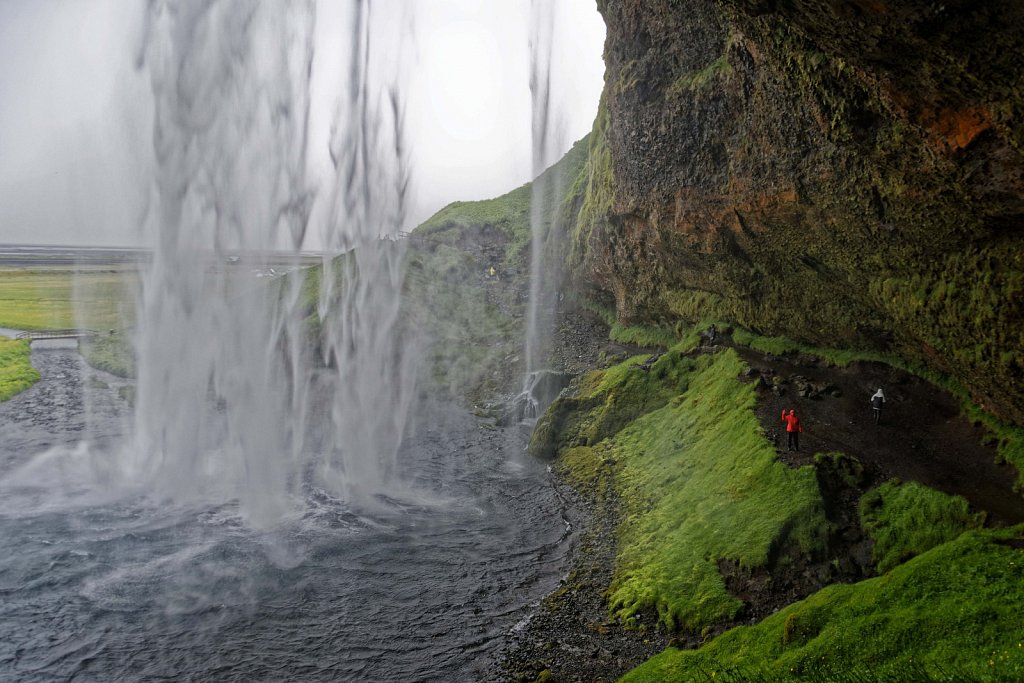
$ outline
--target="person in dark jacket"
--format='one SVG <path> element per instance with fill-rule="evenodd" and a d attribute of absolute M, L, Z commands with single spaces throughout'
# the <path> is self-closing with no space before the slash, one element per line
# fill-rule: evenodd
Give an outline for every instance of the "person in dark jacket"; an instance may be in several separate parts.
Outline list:
<path fill-rule="evenodd" d="M 880 387 L 871 397 L 870 402 L 872 407 L 873 419 L 874 423 L 878 424 L 880 420 L 880 412 L 886 400 L 882 389 Z"/>
<path fill-rule="evenodd" d="M 782 421 L 786 424 L 786 428 L 788 439 L 788 451 L 799 451 L 799 434 L 804 431 L 802 425 L 793 408 L 787 412 L 783 409 L 782 414 Z"/>

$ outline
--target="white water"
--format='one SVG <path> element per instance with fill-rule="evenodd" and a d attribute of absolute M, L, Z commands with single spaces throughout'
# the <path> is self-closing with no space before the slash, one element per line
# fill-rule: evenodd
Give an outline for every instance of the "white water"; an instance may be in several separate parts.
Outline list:
<path fill-rule="evenodd" d="M 530 23 L 530 88 L 531 92 L 532 174 L 530 217 L 531 241 L 530 264 L 530 291 L 528 300 L 524 348 L 525 370 L 520 394 L 515 400 L 524 407 L 523 416 L 527 421 L 536 419 L 547 406 L 535 394 L 534 387 L 550 360 L 550 338 L 555 298 L 553 290 L 559 278 L 551 269 L 553 262 L 549 252 L 554 248 L 551 216 L 564 192 L 565 180 L 556 173 L 543 173 L 555 161 L 558 151 L 564 148 L 564 121 L 554 95 L 553 55 L 558 16 L 554 0 L 531 0 Z"/>
<path fill-rule="evenodd" d="M 441 419 L 403 444 L 419 350 L 400 313 L 402 245 L 389 239 L 402 223 L 408 177 L 394 59 L 378 60 L 369 1 L 348 3 L 351 50 L 342 71 L 331 151 L 335 171 L 327 184 L 312 178 L 309 159 L 316 18 L 313 2 L 215 0 L 151 3 L 138 66 L 148 75 L 154 97 L 153 156 L 156 162 L 146 230 L 157 250 L 143 275 L 137 317 L 138 378 L 133 416 L 124 419 L 128 382 L 88 370 L 68 351 L 37 359 L 46 370 L 44 380 L 0 409 L 4 448 L 0 450 L 0 522 L 3 547 L 0 668 L 17 676 L 111 680 L 141 678 L 368 680 L 482 679 L 504 633 L 557 584 L 571 539 L 557 494 L 536 462 L 516 460 L 524 448 L 466 418 Z M 324 258 L 324 285 L 311 307 L 323 323 L 316 352 L 307 345 L 307 306 L 301 277 L 257 278 L 250 272 L 295 268 L 289 258 L 313 232 L 342 261 Z"/>
<path fill-rule="evenodd" d="M 408 180 L 402 144 L 401 102 L 386 73 L 377 73 L 370 2 L 351 3 L 347 39 L 353 46 L 341 71 L 331 151 L 335 172 L 325 187 L 310 176 L 308 158 L 312 79 L 318 65 L 314 51 L 315 3 L 305 1 L 261 3 L 227 0 L 151 3 L 139 67 L 148 73 L 155 103 L 153 131 L 155 179 L 147 228 L 156 247 L 152 267 L 144 272 L 137 320 L 138 385 L 133 444 L 125 449 L 124 472 L 173 500 L 239 501 L 244 516 L 255 526 L 271 525 L 300 511 L 301 488 L 311 474 L 319 485 L 345 500 L 371 500 L 394 485 L 395 459 L 412 390 L 415 361 L 397 329 L 402 250 L 386 238 L 400 228 Z M 301 277 L 290 277 L 269 288 L 224 263 L 239 252 L 250 267 L 268 270 L 269 251 L 297 252 L 312 230 L 328 248 L 317 312 L 322 322 L 322 370 L 308 349 Z M 340 273 L 331 258 L 349 251 Z M 307 431 L 316 423 L 319 438 L 311 444 Z"/>

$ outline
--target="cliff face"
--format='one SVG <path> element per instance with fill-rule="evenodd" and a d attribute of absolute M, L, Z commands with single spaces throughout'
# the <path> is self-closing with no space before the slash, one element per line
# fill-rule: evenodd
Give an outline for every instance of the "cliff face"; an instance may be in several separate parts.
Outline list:
<path fill-rule="evenodd" d="M 1012 0 L 931 2 L 923 0 L 604 0 L 598 4 L 608 26 L 606 88 L 584 183 L 579 183 L 581 212 L 571 247 L 577 275 L 590 296 L 612 302 L 623 322 L 725 319 L 770 335 L 783 335 L 815 344 L 876 349 L 922 363 L 960 379 L 980 404 L 1003 417 L 1024 425 L 1024 120 L 1024 5 Z"/>

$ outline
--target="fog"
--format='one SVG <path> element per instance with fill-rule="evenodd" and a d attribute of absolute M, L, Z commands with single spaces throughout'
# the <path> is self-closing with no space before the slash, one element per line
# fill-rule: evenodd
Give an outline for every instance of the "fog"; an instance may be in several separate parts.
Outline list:
<path fill-rule="evenodd" d="M 153 99 L 149 79 L 137 68 L 144 37 L 144 3 L 119 0 L 0 0 L 0 243 L 146 246 L 140 228 L 147 209 L 152 169 Z M 396 60 L 403 63 L 397 82 L 404 106 L 412 181 L 406 229 L 410 229 L 450 201 L 491 198 L 531 180 L 531 103 L 529 85 L 529 0 L 481 3 L 477 0 L 379 0 L 373 8 L 385 18 L 375 39 L 392 45 Z M 559 0 L 555 5 L 552 87 L 557 136 L 546 163 L 551 163 L 592 126 L 603 81 L 602 51 L 605 28 L 592 0 Z M 349 42 L 337 2 L 318 1 L 308 157 L 312 182 L 330 165 L 328 149 L 344 54 Z M 311 234 L 305 248 L 319 249 L 318 235 Z"/>

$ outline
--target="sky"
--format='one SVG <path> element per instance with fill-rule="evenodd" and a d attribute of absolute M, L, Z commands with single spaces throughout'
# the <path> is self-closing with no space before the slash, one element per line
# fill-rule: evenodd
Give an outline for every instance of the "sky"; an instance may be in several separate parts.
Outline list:
<path fill-rule="evenodd" d="M 147 246 L 139 226 L 147 201 L 146 179 L 152 174 L 153 100 L 150 78 L 135 67 L 144 41 L 145 2 L 123 0 L 0 0 L 0 243 Z M 412 180 L 406 228 L 414 227 L 451 201 L 493 198 L 531 180 L 531 97 L 529 87 L 530 0 L 373 0 L 371 6 L 381 14 L 376 30 L 390 32 L 391 49 L 402 56 L 396 82 L 405 108 L 405 129 Z M 593 0 L 552 0 L 554 41 L 552 78 L 558 134 L 549 164 L 591 129 L 603 81 L 604 25 Z M 336 82 L 349 37 L 340 1 L 316 0 L 315 56 L 311 88 L 310 165 L 323 171 L 329 162 L 326 151 L 337 95 L 326 83 Z"/>

